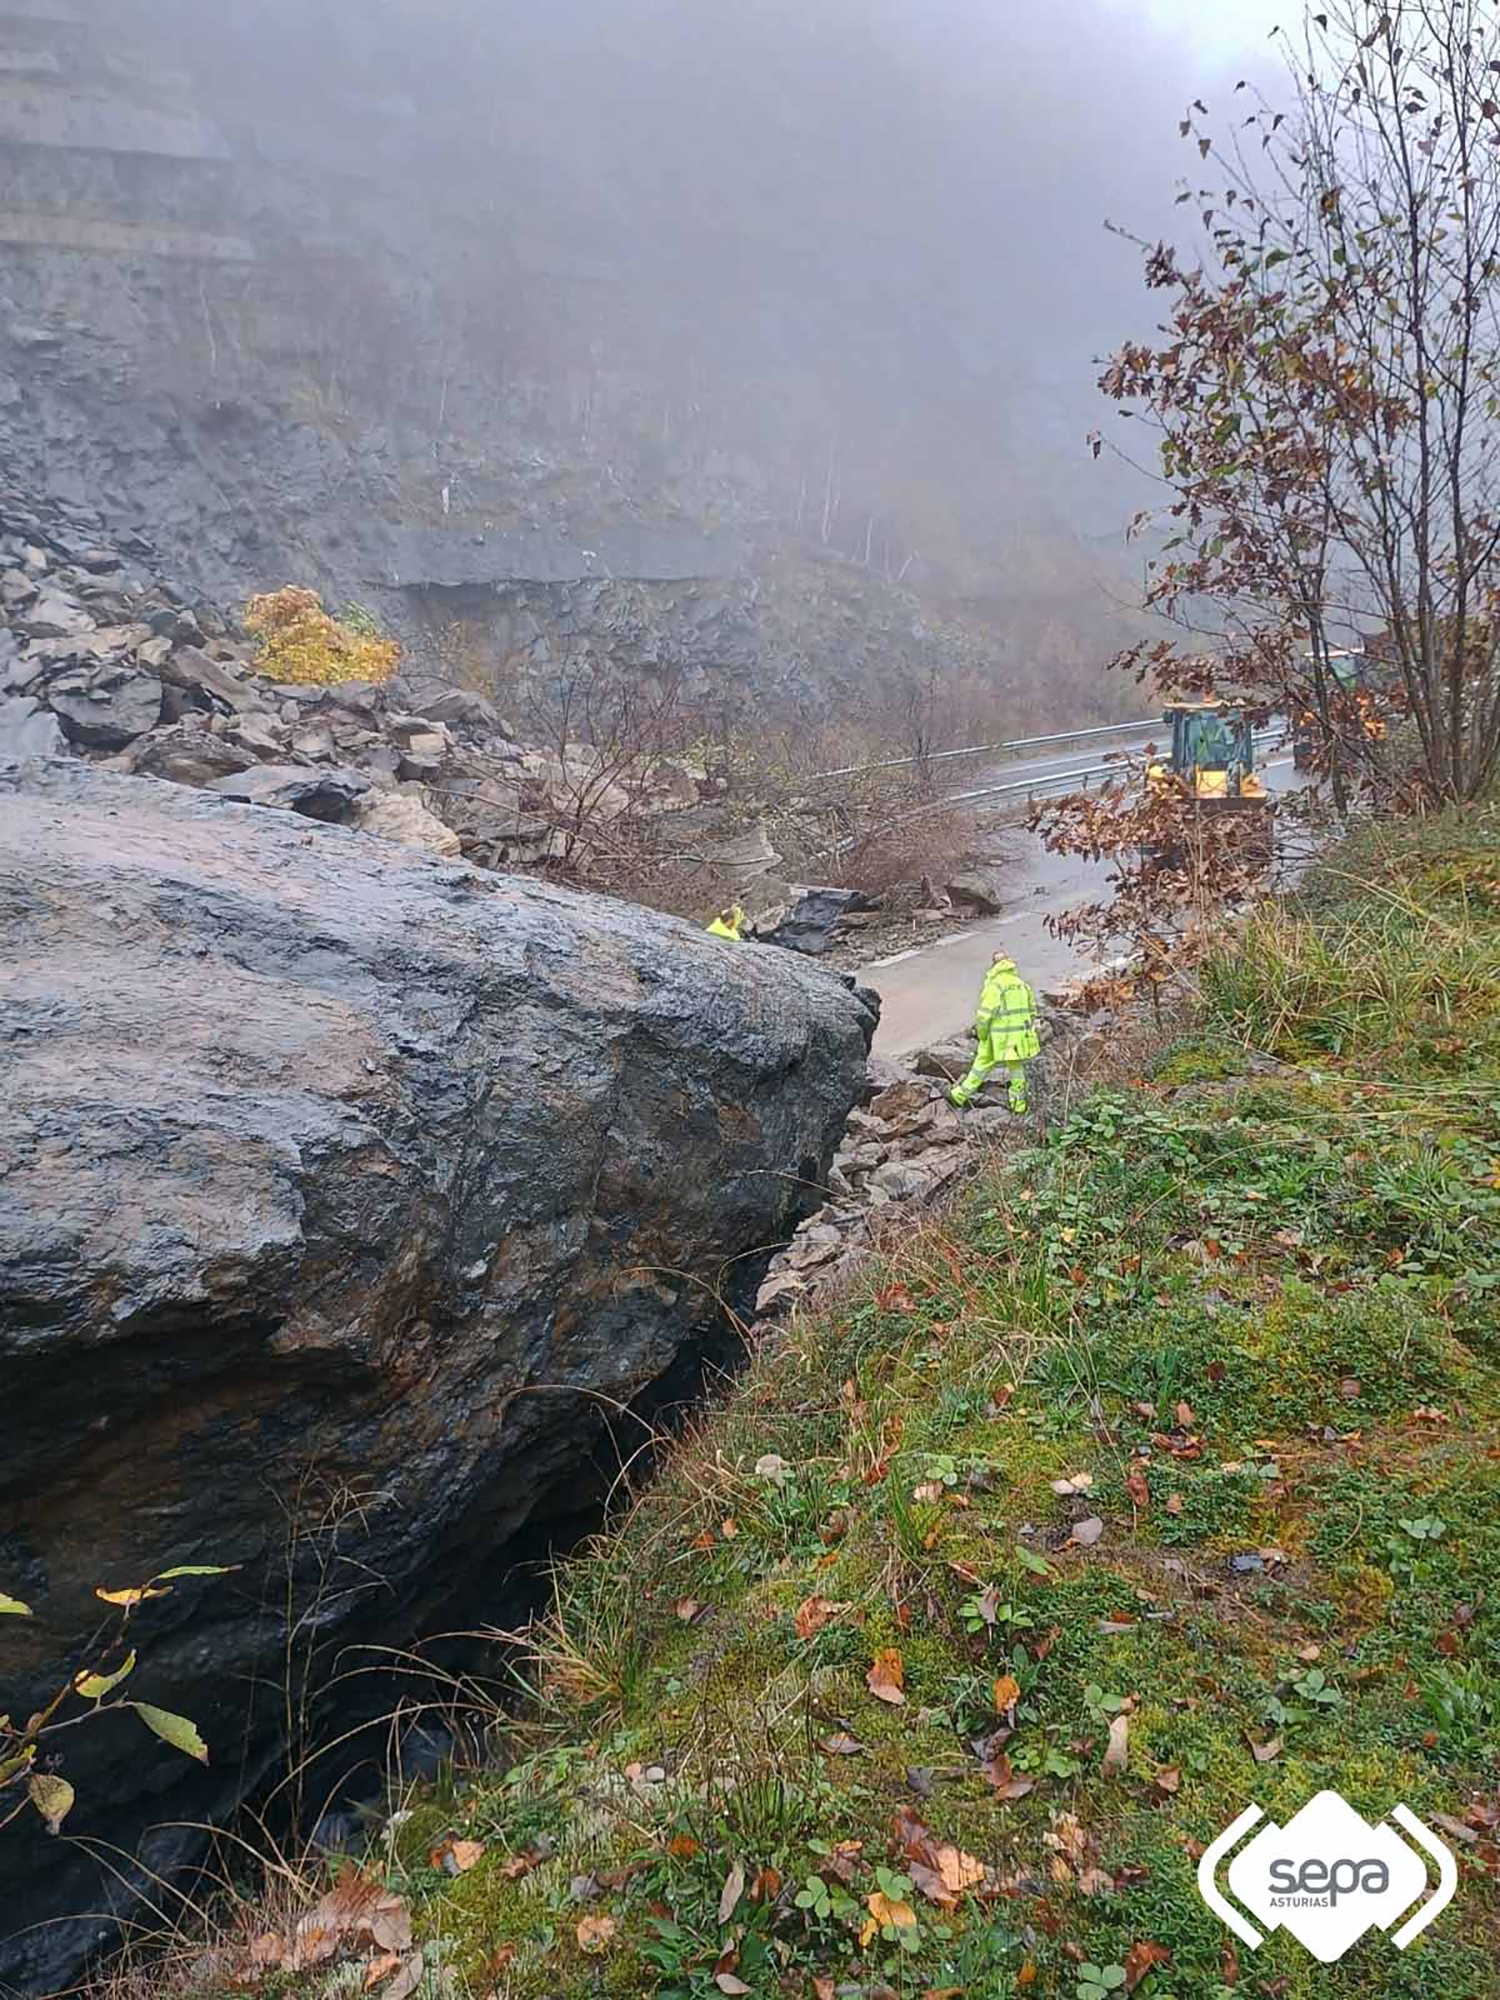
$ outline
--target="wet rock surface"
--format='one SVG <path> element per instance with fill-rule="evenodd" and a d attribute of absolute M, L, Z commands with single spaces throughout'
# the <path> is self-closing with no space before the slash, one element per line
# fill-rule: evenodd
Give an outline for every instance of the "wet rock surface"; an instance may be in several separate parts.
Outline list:
<path fill-rule="evenodd" d="M 676 919 L 376 844 L 348 830 L 68 759 L 0 769 L 0 951 L 9 983 L 0 1032 L 8 1115 L 0 1141 L 0 1348 L 12 1410 L 0 1487 L 4 1584 L 38 1611 L 7 1629 L 8 1699 L 27 1709 L 54 1691 L 95 1618 L 94 1585 L 132 1583 L 169 1562 L 242 1564 L 211 1591 L 186 1587 L 141 1611 L 138 1695 L 194 1716 L 211 1750 L 206 1770 L 145 1738 L 126 1717 L 68 1738 L 67 1773 L 79 1792 L 69 1829 L 170 1873 L 202 1843 L 176 1823 L 220 1817 L 277 1762 L 287 1550 L 300 1597 L 327 1547 L 287 1532 L 315 1468 L 321 1495 L 346 1495 L 340 1590 L 321 1612 L 326 1640 L 398 1645 L 500 1580 L 519 1543 L 578 1513 L 605 1410 L 636 1400 L 720 1334 L 719 1296 L 747 1311 L 770 1253 L 806 1215 L 863 1085 L 872 1011 L 841 979 L 788 952 L 726 948 Z M 120 1897 L 82 1847 L 53 1841 L 28 1818 L 0 1846 L 0 1906 L 34 1924 L 0 1950 L 0 1977 L 38 1992 L 60 1986 L 101 1928 L 47 1923 Z"/>

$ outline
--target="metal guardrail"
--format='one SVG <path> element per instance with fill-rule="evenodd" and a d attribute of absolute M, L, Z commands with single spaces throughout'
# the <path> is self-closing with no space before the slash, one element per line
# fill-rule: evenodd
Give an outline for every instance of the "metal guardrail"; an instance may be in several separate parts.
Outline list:
<path fill-rule="evenodd" d="M 1122 767 L 1117 763 L 1107 763 L 1085 769 L 1047 773 L 1001 786 L 981 788 L 966 793 L 951 795 L 917 809 L 918 813 L 942 807 L 976 802 L 985 798 L 1015 794 L 1044 796 L 1056 791 L 1066 792 L 1083 782 L 1081 789 L 1088 789 L 1087 780 L 1119 775 Z M 1258 752 L 1278 747 L 1284 739 L 1284 732 L 1273 726 L 1252 735 L 1253 748 Z"/>
<path fill-rule="evenodd" d="M 1123 767 L 1117 761 L 1085 768 L 1039 774 L 1002 785 L 985 787 L 929 801 L 886 822 L 886 829 L 904 824 L 936 811 L 998 798 L 1011 797 L 1028 799 L 1066 793 L 1076 789 L 1088 790 L 1090 781 L 1120 775 Z M 1253 746 L 1257 752 L 1278 748 L 1288 739 L 1284 728 L 1274 725 L 1253 734 Z M 866 834 L 848 836 L 837 844 L 833 851 L 836 856 L 841 856 L 870 835 Z"/>
<path fill-rule="evenodd" d="M 931 764 L 964 757 L 1010 753 L 1097 738 L 1131 735 L 1162 727 L 1161 717 L 1153 717 L 1142 721 L 1094 726 L 1024 739 L 1016 739 L 993 744 L 970 746 L 933 753 L 924 760 L 913 756 L 894 758 L 873 763 L 808 774 L 811 780 L 828 780 L 905 767 L 924 762 Z"/>

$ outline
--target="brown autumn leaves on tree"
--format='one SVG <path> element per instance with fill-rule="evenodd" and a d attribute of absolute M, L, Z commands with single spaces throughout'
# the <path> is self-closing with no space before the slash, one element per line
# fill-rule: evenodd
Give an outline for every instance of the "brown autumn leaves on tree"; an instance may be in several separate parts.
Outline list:
<path fill-rule="evenodd" d="M 1111 663 L 1159 689 L 1198 698 L 1235 695 L 1298 724 L 1341 812 L 1363 794 L 1390 803 L 1464 804 L 1487 791 L 1500 769 L 1500 17 L 1488 0 L 1333 0 L 1306 13 L 1299 43 L 1288 38 L 1289 108 L 1280 108 L 1240 84 L 1230 120 L 1221 127 L 1197 101 L 1180 127 L 1215 186 L 1184 186 L 1178 201 L 1196 214 L 1192 256 L 1161 243 L 1145 250 L 1145 280 L 1166 302 L 1156 341 L 1122 346 L 1099 384 L 1124 415 L 1155 434 L 1152 472 L 1170 496 L 1132 525 L 1166 538 L 1147 570 L 1146 606 L 1184 635 L 1140 642 Z M 1142 940 L 1191 932 L 1205 907 L 1247 887 L 1231 829 L 1210 828 L 1186 794 L 1146 797 L 1125 780 L 1098 797 L 1048 806 L 1037 823 L 1054 850 L 1113 857 L 1115 908 L 1075 913 L 1074 934 Z M 1346 649 L 1364 650 L 1363 686 L 1338 670 Z M 1188 865 L 1162 868 L 1162 851 Z"/>

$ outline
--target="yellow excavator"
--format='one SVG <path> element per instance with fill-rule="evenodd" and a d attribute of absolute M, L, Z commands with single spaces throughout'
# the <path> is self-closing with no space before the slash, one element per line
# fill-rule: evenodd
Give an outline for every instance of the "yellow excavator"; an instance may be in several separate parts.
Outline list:
<path fill-rule="evenodd" d="M 1169 766 L 1155 761 L 1147 773 L 1152 782 L 1162 782 L 1169 774 L 1183 782 L 1197 800 L 1264 805 L 1268 799 L 1266 785 L 1255 775 L 1253 729 L 1250 711 L 1238 703 L 1219 701 L 1169 703 L 1162 719 L 1172 732 Z"/>
<path fill-rule="evenodd" d="M 1175 780 L 1184 786 L 1201 810 L 1214 815 L 1230 814 L 1244 821 L 1247 836 L 1263 846 L 1270 859 L 1272 802 L 1265 783 L 1255 770 L 1252 711 L 1240 702 L 1217 700 L 1168 702 L 1162 720 L 1171 730 L 1170 762 L 1152 761 L 1147 770 L 1147 782 L 1161 787 Z"/>

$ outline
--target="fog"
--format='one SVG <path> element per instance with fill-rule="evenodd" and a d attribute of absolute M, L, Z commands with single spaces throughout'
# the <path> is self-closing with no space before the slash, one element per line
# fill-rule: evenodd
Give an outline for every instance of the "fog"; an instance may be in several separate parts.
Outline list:
<path fill-rule="evenodd" d="M 227 129 L 249 132 L 264 159 L 316 191 L 330 237 L 384 247 L 388 281 L 422 285 L 426 321 L 462 315 L 515 374 L 586 365 L 614 382 L 615 416 L 634 397 L 634 424 L 670 453 L 687 433 L 754 462 L 764 507 L 848 550 L 880 537 L 890 564 L 955 595 L 988 598 L 1030 566 L 1066 589 L 1074 543 L 1112 547 L 1140 493 L 1118 465 L 1091 462 L 1082 440 L 1106 413 L 1095 388 L 1098 356 L 1153 323 L 1136 252 L 1105 221 L 1150 237 L 1178 226 L 1175 186 L 1195 162 L 1176 125 L 1191 97 L 1221 98 L 1264 48 L 1264 0 L 1226 0 L 1215 33 L 1184 35 L 1188 0 L 1046 0 L 751 0 L 709 7 L 700 0 L 343 0 L 208 10 L 181 0 L 135 0 L 213 84 Z M 829 532 L 824 500 L 837 486 L 837 519 Z M 400 203 L 399 228 L 376 202 Z"/>

